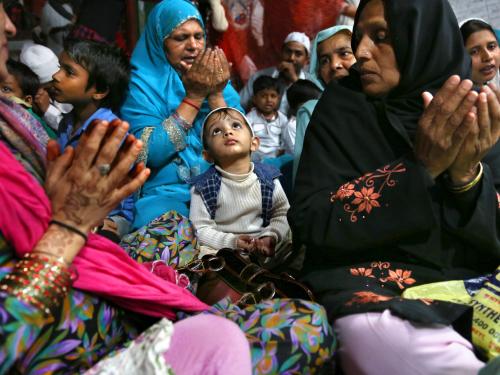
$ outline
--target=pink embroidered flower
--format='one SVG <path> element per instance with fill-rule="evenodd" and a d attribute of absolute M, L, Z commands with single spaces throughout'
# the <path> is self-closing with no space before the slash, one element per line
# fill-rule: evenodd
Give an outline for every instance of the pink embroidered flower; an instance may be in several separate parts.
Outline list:
<path fill-rule="evenodd" d="M 342 200 L 351 196 L 354 194 L 354 184 L 353 184 L 349 182 L 341 186 L 335 194 L 332 194 L 331 202 L 332 200 L 332 202 L 337 199 Z"/>
<path fill-rule="evenodd" d="M 356 191 L 354 194 L 356 198 L 351 203 L 358 206 L 357 212 L 361 212 L 365 211 L 368 213 L 370 213 L 373 207 L 380 207 L 380 203 L 376 200 L 381 197 L 379 193 L 375 193 L 373 188 L 368 188 L 363 187 L 360 192 Z"/>
<path fill-rule="evenodd" d="M 374 278 L 374 277 L 372 274 L 372 269 L 370 268 L 351 268 L 350 271 L 351 275 L 356 276 L 362 276 Z"/>
<path fill-rule="evenodd" d="M 396 269 L 396 271 L 391 270 L 387 271 L 389 272 L 389 276 L 386 280 L 396 282 L 400 289 L 404 289 L 405 287 L 406 286 L 402 284 L 413 285 L 416 281 L 416 280 L 410 277 L 412 273 L 412 271 L 408 270 Z"/>
<path fill-rule="evenodd" d="M 500 210 L 500 193 L 497 192 L 497 197 L 498 207 Z"/>

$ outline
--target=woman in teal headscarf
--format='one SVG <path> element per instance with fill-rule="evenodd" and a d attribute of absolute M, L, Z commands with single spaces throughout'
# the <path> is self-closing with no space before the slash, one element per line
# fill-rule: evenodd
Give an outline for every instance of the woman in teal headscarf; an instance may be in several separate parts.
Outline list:
<path fill-rule="evenodd" d="M 350 42 L 352 31 L 352 26 L 340 25 L 321 30 L 316 36 L 312 43 L 310 64 L 309 66 L 310 80 L 313 82 L 323 91 L 328 83 L 332 80 L 337 80 L 348 75 L 348 70 L 355 61 Z M 318 99 L 305 102 L 299 109 L 297 113 L 296 124 L 296 133 L 294 153 L 293 177 L 294 181 L 302 150 L 305 133 Z"/>
<path fill-rule="evenodd" d="M 131 59 L 132 71 L 128 94 L 121 111 L 122 118 L 130 123 L 132 133 L 143 141 L 146 146 L 142 158 L 153 173 L 142 189 L 136 202 L 135 218 L 133 226 L 135 230 L 168 211 L 174 211 L 188 217 L 190 195 L 187 180 L 203 171 L 208 166 L 201 157 L 202 147 L 200 135 L 202 121 L 211 109 L 226 105 L 239 108 L 239 96 L 229 83 L 229 65 L 222 51 L 218 49 L 206 49 L 206 45 L 203 21 L 196 7 L 188 0 L 165 0 L 156 5 L 149 16 L 145 29 L 138 42 Z"/>
<path fill-rule="evenodd" d="M 206 165 L 202 158 L 201 126 L 204 118 L 211 108 L 227 105 L 239 108 L 239 97 L 228 83 L 229 67 L 222 51 L 205 49 L 205 37 L 201 18 L 196 8 L 187 0 L 164 0 L 154 8 L 148 19 L 145 31 L 139 41 L 132 57 L 132 76 L 128 95 L 122 110 L 122 117 L 130 123 L 132 133 L 143 140 L 145 151 L 141 158 L 151 170 L 151 174 L 136 202 L 136 215 L 134 227 L 141 228 L 123 239 L 121 245 L 138 262 L 161 260 L 175 268 L 183 268 L 196 254 L 196 241 L 192 226 L 187 218 L 190 196 L 187 180 L 205 169 Z M 313 373 L 325 365 L 333 355 L 335 341 L 323 308 L 316 303 L 293 299 L 273 299 L 240 308 L 224 300 L 213 306 L 210 313 L 227 318 L 238 324 L 249 340 L 254 374 L 301 373 Z M 180 283 L 186 281 L 179 276 Z"/>

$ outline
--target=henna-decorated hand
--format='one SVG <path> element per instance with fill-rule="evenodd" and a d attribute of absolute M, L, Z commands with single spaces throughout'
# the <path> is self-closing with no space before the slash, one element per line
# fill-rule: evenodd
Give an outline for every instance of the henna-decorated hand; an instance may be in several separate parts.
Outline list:
<path fill-rule="evenodd" d="M 186 97 L 199 102 L 204 100 L 213 90 L 213 78 L 215 53 L 212 49 L 208 48 L 204 52 L 199 53 L 191 67 L 182 77 L 183 84 L 186 92 Z"/>
<path fill-rule="evenodd" d="M 226 86 L 230 78 L 230 66 L 224 53 L 222 49 L 216 47 L 215 50 L 214 64 L 213 81 L 213 87 L 212 94 L 221 94 Z"/>
<path fill-rule="evenodd" d="M 138 140 L 132 135 L 128 135 L 121 147 L 120 146 L 128 130 L 128 123 L 118 120 L 112 122 L 98 121 L 91 124 L 80 140 L 75 150 L 68 146 L 61 156 L 56 141 L 51 141 L 48 146 L 48 164 L 45 188 L 47 194 L 51 201 L 53 219 L 66 223 L 86 233 L 94 226 L 102 222 L 111 210 L 116 207 L 118 203 L 138 189 L 146 180 L 150 173 L 141 163 L 130 173 L 131 168 L 137 158 L 142 147 L 142 142 Z M 106 174 L 101 171 L 99 167 L 104 165 L 110 165 L 110 171 Z"/>

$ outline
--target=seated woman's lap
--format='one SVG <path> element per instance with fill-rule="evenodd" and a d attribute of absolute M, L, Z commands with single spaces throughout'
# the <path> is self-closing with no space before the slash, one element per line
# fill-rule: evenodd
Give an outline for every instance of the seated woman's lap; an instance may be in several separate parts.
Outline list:
<path fill-rule="evenodd" d="M 346 375 L 354 374 L 358 375 L 367 374 L 377 375 L 403 373 L 410 375 L 414 374 L 459 375 L 476 374 L 485 364 L 475 357 L 471 343 L 455 331 L 451 326 L 416 324 L 391 314 L 388 309 L 380 313 L 374 312 L 349 315 L 338 319 L 334 321 L 335 332 L 339 341 L 339 355 L 342 368 Z"/>

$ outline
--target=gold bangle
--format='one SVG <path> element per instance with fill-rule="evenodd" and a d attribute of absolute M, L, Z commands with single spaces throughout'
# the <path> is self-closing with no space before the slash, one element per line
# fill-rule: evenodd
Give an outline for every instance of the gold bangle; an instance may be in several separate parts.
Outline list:
<path fill-rule="evenodd" d="M 71 286 L 73 277 L 69 268 L 63 260 L 42 254 L 38 253 L 27 253 L 22 260 L 17 262 L 11 273 L 7 274 L 4 279 L 0 282 L 0 290 L 6 292 L 22 301 L 42 310 L 44 314 L 49 315 L 53 309 L 59 305 Z"/>
<path fill-rule="evenodd" d="M 482 177 L 483 173 L 483 166 L 481 162 L 479 164 L 479 171 L 474 179 L 468 183 L 462 186 L 450 187 L 450 190 L 454 193 L 463 193 L 468 191 L 478 184 Z"/>

